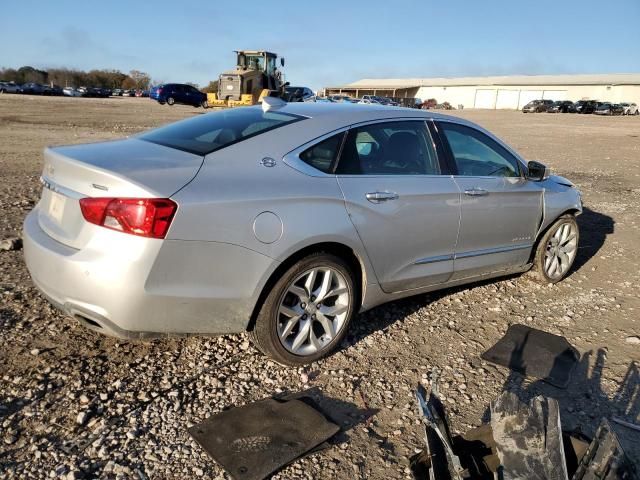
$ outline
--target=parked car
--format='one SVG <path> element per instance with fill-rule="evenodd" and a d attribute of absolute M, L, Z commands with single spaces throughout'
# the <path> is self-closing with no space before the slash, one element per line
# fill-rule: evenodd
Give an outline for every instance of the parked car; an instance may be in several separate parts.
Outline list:
<path fill-rule="evenodd" d="M 562 101 L 556 101 L 546 109 L 547 113 L 576 113 L 576 109 L 573 102 L 566 100 Z"/>
<path fill-rule="evenodd" d="M 338 103 L 358 103 L 358 100 L 346 95 L 332 95 L 328 97 L 327 97 L 330 101 Z"/>
<path fill-rule="evenodd" d="M 310 88 L 306 87 L 287 86 L 285 89 L 286 100 L 289 102 L 312 102 L 316 101 L 316 96 Z"/>
<path fill-rule="evenodd" d="M 522 110 L 523 113 L 535 113 L 546 112 L 549 107 L 554 103 L 552 100 L 533 100 L 525 105 Z"/>
<path fill-rule="evenodd" d="M 598 102 L 594 100 L 580 100 L 574 103 L 574 105 L 577 113 L 585 114 L 589 114 L 594 112 L 597 106 Z"/>
<path fill-rule="evenodd" d="M 20 88 L 20 93 L 26 94 L 30 94 L 43 95 L 47 91 L 48 87 L 44 85 L 38 83 L 32 82 L 23 84 Z"/>
<path fill-rule="evenodd" d="M 115 89 L 113 89 L 111 93 L 112 96 L 122 96 L 122 90 L 117 88 Z"/>
<path fill-rule="evenodd" d="M 44 149 L 43 197 L 25 220 L 23 233 L 25 261 L 36 286 L 53 303 L 87 327 L 106 334 L 131 338 L 182 333 L 205 334 L 249 331 L 257 347 L 283 364 L 305 364 L 323 357 L 341 343 L 355 314 L 385 302 L 429 291 L 532 269 L 543 284 L 558 282 L 569 273 L 578 250 L 579 232 L 575 217 L 582 209 L 580 193 L 569 180 L 553 175 L 539 162 L 525 162 L 515 151 L 486 130 L 467 120 L 416 109 L 358 108 L 342 104 L 288 103 L 269 97 L 261 105 L 203 114 L 123 140 Z"/>
<path fill-rule="evenodd" d="M 156 100 L 161 104 L 175 105 L 175 103 L 207 108 L 208 106 L 206 94 L 198 90 L 194 87 L 186 84 L 169 83 L 153 87 L 150 92 L 150 98 Z"/>
<path fill-rule="evenodd" d="M 593 113 L 599 115 L 622 115 L 624 112 L 624 108 L 619 104 L 613 104 L 609 102 L 601 102 L 596 108 Z"/>
<path fill-rule="evenodd" d="M 640 113 L 640 112 L 636 103 L 632 103 L 624 102 L 620 104 L 623 108 L 624 110 L 623 114 L 626 115 L 639 115 Z"/>
<path fill-rule="evenodd" d="M 360 100 L 360 103 L 385 105 L 387 104 L 383 98 L 375 95 L 363 95 Z"/>
<path fill-rule="evenodd" d="M 20 93 L 20 86 L 14 83 L 10 82 L 0 82 L 0 93 Z"/>
<path fill-rule="evenodd" d="M 64 88 L 63 89 L 63 95 L 65 96 L 74 97 L 78 97 L 82 96 L 82 92 L 72 87 L 66 87 Z"/>

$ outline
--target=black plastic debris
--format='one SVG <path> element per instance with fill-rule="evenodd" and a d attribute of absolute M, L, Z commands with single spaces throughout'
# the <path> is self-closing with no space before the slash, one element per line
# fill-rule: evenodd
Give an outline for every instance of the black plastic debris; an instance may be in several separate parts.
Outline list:
<path fill-rule="evenodd" d="M 539 330 L 520 324 L 516 324 L 509 327 L 503 338 L 480 356 L 485 360 L 506 367 L 521 374 L 538 378 L 557 387 L 566 388 L 570 380 L 571 373 L 579 361 L 579 352 L 563 337 Z"/>
<path fill-rule="evenodd" d="M 317 451 L 319 447 L 326 446 L 325 442 L 339 431 L 339 427 L 330 421 L 314 407 L 313 399 L 305 397 L 285 400 L 267 399 L 221 412 L 190 428 L 189 433 L 215 461 L 220 464 L 235 480 L 261 480 L 295 460 Z"/>

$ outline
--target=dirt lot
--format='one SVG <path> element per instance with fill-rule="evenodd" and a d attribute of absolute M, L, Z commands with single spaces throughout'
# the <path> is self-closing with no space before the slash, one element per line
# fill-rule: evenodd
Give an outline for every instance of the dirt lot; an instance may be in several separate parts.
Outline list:
<path fill-rule="evenodd" d="M 455 429 L 462 432 L 483 422 L 489 402 L 506 388 L 526 399 L 541 393 L 559 399 L 564 428 L 580 427 L 586 434 L 592 434 L 602 416 L 616 416 L 631 422 L 640 422 L 640 297 L 640 117 L 604 117 L 562 114 L 529 114 L 507 111 L 463 111 L 452 113 L 474 120 L 503 138 L 528 158 L 542 160 L 581 188 L 586 210 L 580 218 L 581 248 L 573 274 L 556 286 L 540 286 L 526 275 L 420 296 L 386 305 L 356 317 L 353 330 L 338 353 L 306 370 L 280 367 L 256 352 L 244 335 L 131 342 L 118 341 L 87 330 L 53 310 L 32 286 L 19 251 L 0 251 L 0 478 L 228 478 L 185 432 L 187 427 L 222 409 L 284 392 L 314 388 L 324 396 L 321 402 L 332 407 L 344 429 L 330 449 L 289 466 L 277 478 L 389 479 L 409 478 L 408 459 L 423 442 L 412 389 L 434 366 L 442 370 L 441 388 Z M 117 138 L 203 111 L 189 107 L 161 106 L 147 99 L 118 98 L 101 100 L 0 95 L 0 239 L 19 235 L 23 218 L 38 199 L 43 146 Z M 523 323 L 566 336 L 583 356 L 569 388 L 562 390 L 481 361 L 479 355 L 515 323 Z M 629 453 L 640 457 L 640 446 Z"/>

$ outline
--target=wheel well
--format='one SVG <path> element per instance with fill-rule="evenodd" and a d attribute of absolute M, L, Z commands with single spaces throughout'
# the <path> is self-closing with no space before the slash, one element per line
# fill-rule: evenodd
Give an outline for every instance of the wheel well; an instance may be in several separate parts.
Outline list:
<path fill-rule="evenodd" d="M 559 218 L 565 215 L 569 214 L 574 215 L 580 211 L 576 208 L 572 208 L 565 211 L 558 215 L 554 220 L 549 223 L 545 229 L 539 232 L 535 240 L 534 245 L 530 254 L 529 263 L 533 262 L 538 246 L 539 242 L 544 235 L 555 223 Z"/>
<path fill-rule="evenodd" d="M 364 267 L 361 260 L 351 248 L 343 244 L 335 242 L 325 242 L 308 246 L 296 252 L 281 263 L 271 275 L 265 284 L 254 307 L 249 323 L 247 327 L 247 331 L 253 330 L 259 311 L 272 287 L 285 272 L 298 261 L 314 253 L 323 252 L 333 254 L 345 261 L 352 269 L 355 275 L 356 299 L 355 305 L 359 305 L 361 301 L 364 287 L 366 283 Z"/>

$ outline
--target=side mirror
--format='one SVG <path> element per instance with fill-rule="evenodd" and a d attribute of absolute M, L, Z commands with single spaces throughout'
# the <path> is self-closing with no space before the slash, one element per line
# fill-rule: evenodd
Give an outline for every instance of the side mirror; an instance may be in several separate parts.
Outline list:
<path fill-rule="evenodd" d="M 285 61 L 284 57 L 281 57 L 280 60 L 281 66 L 284 67 L 285 65 Z"/>
<path fill-rule="evenodd" d="M 550 169 L 545 165 L 539 162 L 535 161 L 529 161 L 527 165 L 528 172 L 527 175 L 527 179 L 533 181 L 541 181 L 545 180 L 549 177 L 550 173 Z"/>

